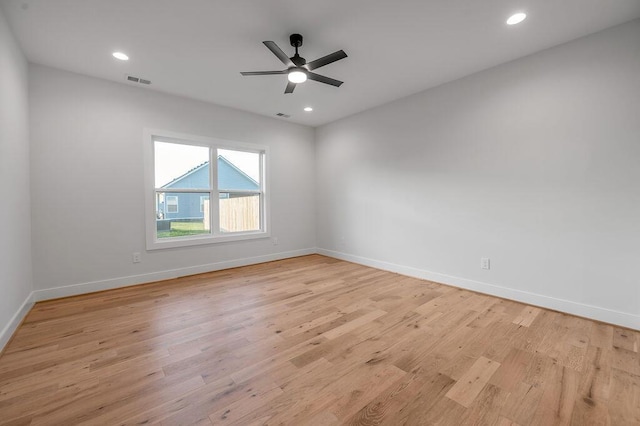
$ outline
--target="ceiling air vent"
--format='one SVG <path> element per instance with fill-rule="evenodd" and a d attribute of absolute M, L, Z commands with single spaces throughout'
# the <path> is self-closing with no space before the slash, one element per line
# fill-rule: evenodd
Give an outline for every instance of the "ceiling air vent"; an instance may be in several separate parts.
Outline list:
<path fill-rule="evenodd" d="M 142 84 L 149 85 L 151 84 L 150 80 L 148 80 L 141 78 L 129 75 L 126 75 L 126 79 L 129 81 Z"/>
<path fill-rule="evenodd" d="M 277 115 L 276 116 L 287 118 L 291 118 L 289 117 L 291 116 L 280 112 L 275 114 Z"/>

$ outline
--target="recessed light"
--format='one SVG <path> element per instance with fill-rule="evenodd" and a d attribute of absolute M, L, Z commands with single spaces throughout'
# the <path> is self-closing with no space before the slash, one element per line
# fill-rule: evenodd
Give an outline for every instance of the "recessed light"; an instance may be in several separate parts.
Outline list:
<path fill-rule="evenodd" d="M 125 61 L 129 60 L 129 56 L 121 52 L 113 52 L 113 57 L 120 60 Z"/>
<path fill-rule="evenodd" d="M 306 107 L 305 106 L 304 111 L 309 112 L 313 111 L 313 108 L 311 107 Z"/>
<path fill-rule="evenodd" d="M 520 12 L 514 14 L 507 19 L 506 23 L 509 25 L 514 25 L 524 21 L 527 15 L 524 13 Z"/>

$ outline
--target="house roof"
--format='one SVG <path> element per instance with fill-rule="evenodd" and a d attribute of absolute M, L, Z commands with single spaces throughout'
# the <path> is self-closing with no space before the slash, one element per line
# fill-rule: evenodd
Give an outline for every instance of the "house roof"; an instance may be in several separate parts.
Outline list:
<path fill-rule="evenodd" d="M 254 179 L 249 176 L 223 156 L 219 154 L 218 159 L 218 188 L 223 189 L 257 190 L 261 187 Z M 182 188 L 187 189 L 200 188 L 204 188 L 208 186 L 208 172 L 209 162 L 207 161 L 191 169 L 185 173 L 175 178 L 168 183 L 162 186 L 162 188 Z"/>

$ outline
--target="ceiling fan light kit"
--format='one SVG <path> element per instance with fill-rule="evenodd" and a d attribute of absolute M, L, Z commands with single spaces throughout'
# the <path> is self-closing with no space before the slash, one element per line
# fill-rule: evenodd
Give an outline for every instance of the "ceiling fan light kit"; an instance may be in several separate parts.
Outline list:
<path fill-rule="evenodd" d="M 244 76 L 269 75 L 274 75 L 287 74 L 288 82 L 285 90 L 285 94 L 293 92 L 297 84 L 304 83 L 307 79 L 338 87 L 344 82 L 324 76 L 312 72 L 313 70 L 337 61 L 346 58 L 347 54 L 342 50 L 340 50 L 315 60 L 307 63 L 305 59 L 299 55 L 298 48 L 302 46 L 303 42 L 303 37 L 299 34 L 292 34 L 290 37 L 290 43 L 295 49 L 295 56 L 289 57 L 272 41 L 264 41 L 265 46 L 284 64 L 287 66 L 287 70 L 277 71 L 266 71 L 240 72 Z"/>
<path fill-rule="evenodd" d="M 306 81 L 307 77 L 306 70 L 302 68 L 298 67 L 294 68 L 293 68 L 288 71 L 288 80 L 293 83 L 302 83 Z"/>

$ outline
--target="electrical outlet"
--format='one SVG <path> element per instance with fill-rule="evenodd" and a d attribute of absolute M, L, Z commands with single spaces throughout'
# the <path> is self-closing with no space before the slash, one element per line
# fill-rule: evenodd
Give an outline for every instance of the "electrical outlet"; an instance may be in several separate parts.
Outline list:
<path fill-rule="evenodd" d="M 274 246 L 278 245 L 278 239 L 277 237 L 273 237 L 272 239 L 272 243 Z"/>
<path fill-rule="evenodd" d="M 141 254 L 138 252 L 134 252 L 132 255 L 132 262 L 135 263 L 140 263 L 141 261 Z"/>
<path fill-rule="evenodd" d="M 489 270 L 490 268 L 490 259 L 488 258 L 481 258 L 481 266 L 480 264 L 481 269 Z"/>

